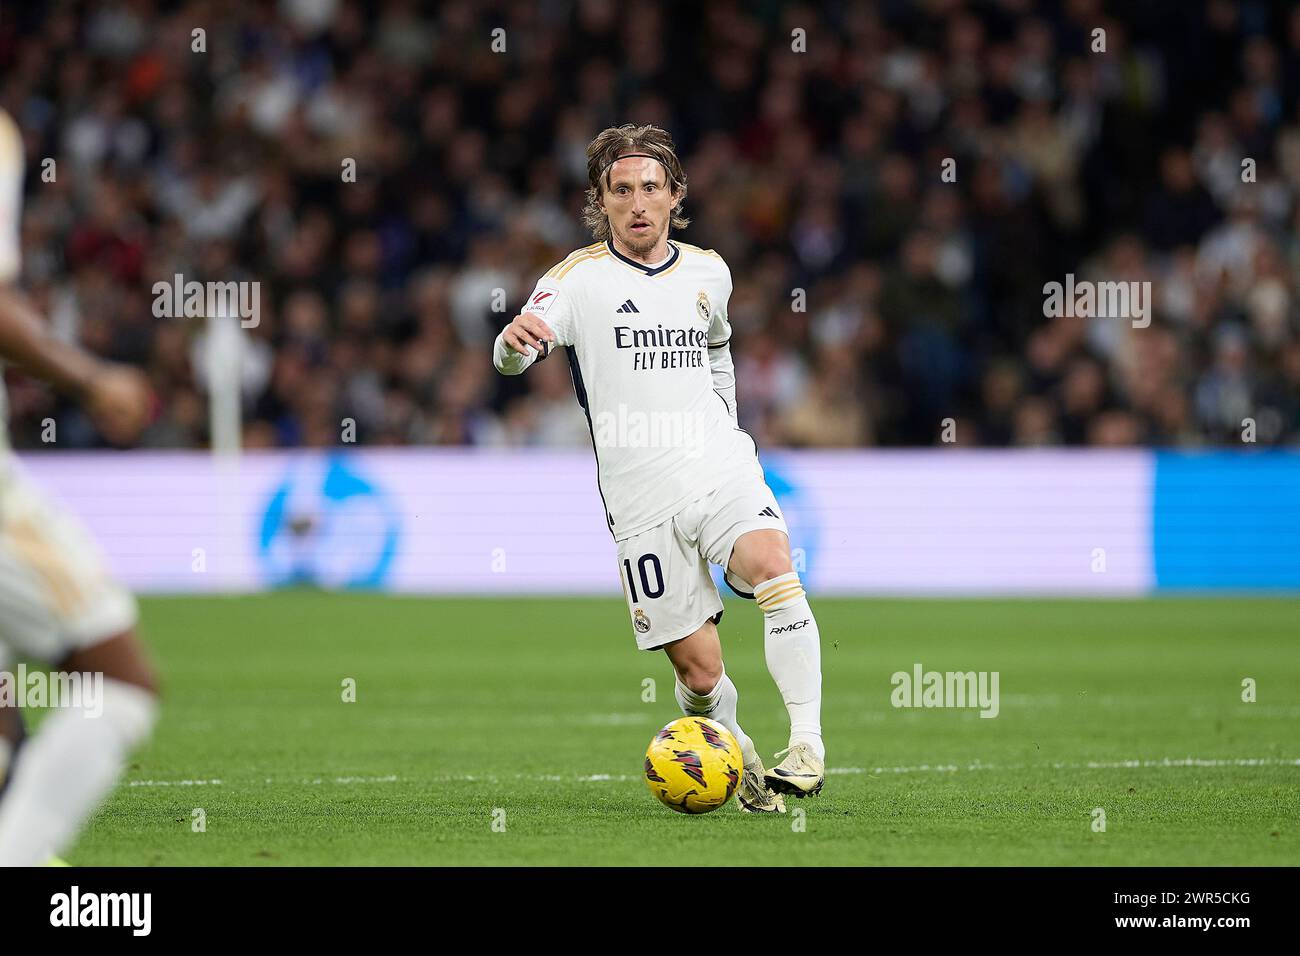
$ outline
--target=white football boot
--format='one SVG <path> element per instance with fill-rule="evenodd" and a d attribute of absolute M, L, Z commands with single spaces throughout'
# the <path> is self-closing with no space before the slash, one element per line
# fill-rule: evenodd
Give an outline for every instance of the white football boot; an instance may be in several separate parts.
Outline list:
<path fill-rule="evenodd" d="M 790 794 L 798 798 L 817 795 L 823 787 L 825 772 L 824 763 L 807 744 L 799 743 L 775 754 L 776 758 L 784 758 L 780 764 L 765 774 L 765 780 L 768 787 L 777 794 Z"/>
<path fill-rule="evenodd" d="M 784 813 L 785 809 L 783 796 L 769 789 L 764 780 L 765 770 L 760 758 L 756 757 L 753 763 L 745 765 L 736 793 L 737 806 L 740 811 L 751 813 Z"/>

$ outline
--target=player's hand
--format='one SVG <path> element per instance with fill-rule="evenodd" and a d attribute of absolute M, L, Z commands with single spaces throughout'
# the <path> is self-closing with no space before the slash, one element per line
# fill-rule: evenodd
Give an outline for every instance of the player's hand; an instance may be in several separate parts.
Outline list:
<path fill-rule="evenodd" d="M 136 441 L 148 422 L 150 410 L 150 390 L 146 376 L 136 368 L 115 364 L 105 364 L 90 381 L 87 391 L 86 407 L 103 436 L 113 445 L 127 445 Z"/>
<path fill-rule="evenodd" d="M 513 351 L 526 355 L 529 345 L 539 353 L 545 353 L 548 349 L 543 343 L 553 343 L 556 335 L 541 318 L 531 312 L 524 312 L 516 317 L 503 331 L 503 341 Z"/>

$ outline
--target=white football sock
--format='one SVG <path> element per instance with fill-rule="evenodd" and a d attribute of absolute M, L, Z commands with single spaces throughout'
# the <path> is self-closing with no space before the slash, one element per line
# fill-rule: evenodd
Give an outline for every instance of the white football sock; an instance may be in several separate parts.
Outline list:
<path fill-rule="evenodd" d="M 754 590 L 755 597 L 764 614 L 765 632 L 765 656 L 769 671 L 781 693 L 791 722 L 790 745 L 806 742 L 823 761 L 825 752 L 821 734 L 821 683 L 819 630 L 797 573 L 791 572 L 758 584 Z"/>
<path fill-rule="evenodd" d="M 71 843 L 79 828 L 112 787 L 129 752 L 149 735 L 157 708 L 154 695 L 140 687 L 117 680 L 104 679 L 101 694 L 102 714 L 87 717 L 87 707 L 62 708 L 51 714 L 15 757 L 10 783 L 0 804 L 0 866 L 41 866 Z"/>
<path fill-rule="evenodd" d="M 709 717 L 720 722 L 732 732 L 740 746 L 744 763 L 750 765 L 759 757 L 752 741 L 742 730 L 737 720 L 738 690 L 724 671 L 715 688 L 707 695 L 698 694 L 676 679 L 675 696 L 684 714 Z"/>

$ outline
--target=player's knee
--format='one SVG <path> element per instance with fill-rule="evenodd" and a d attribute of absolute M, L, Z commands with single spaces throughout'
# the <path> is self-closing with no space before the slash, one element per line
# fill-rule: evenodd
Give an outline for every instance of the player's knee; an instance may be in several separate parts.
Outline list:
<path fill-rule="evenodd" d="M 59 666 L 61 670 L 72 672 L 88 672 L 101 674 L 105 680 L 113 680 L 141 690 L 156 698 L 159 694 L 158 682 L 149 658 L 133 630 L 129 630 L 92 646 L 75 651 L 67 656 Z"/>
<path fill-rule="evenodd" d="M 694 693 L 704 695 L 711 693 L 723 676 L 723 666 L 721 660 L 700 659 L 687 662 L 678 669 L 678 678 L 682 684 Z"/>
<path fill-rule="evenodd" d="M 748 533 L 739 539 L 734 548 L 730 569 L 752 587 L 756 587 L 769 580 L 792 572 L 793 568 L 788 536 L 780 532 L 763 530 Z"/>
<path fill-rule="evenodd" d="M 756 587 L 770 580 L 793 572 L 793 567 L 790 555 L 785 549 L 778 548 L 766 549 L 759 555 L 755 565 L 754 578 L 750 583 Z"/>
<path fill-rule="evenodd" d="M 105 679 L 112 679 L 147 693 L 156 699 L 160 696 L 160 690 L 156 674 L 147 656 L 141 653 L 103 670 Z"/>
<path fill-rule="evenodd" d="M 128 685 L 146 692 L 156 699 L 162 695 L 155 675 L 150 669 L 143 672 L 138 672 L 128 676 L 114 678 Z"/>

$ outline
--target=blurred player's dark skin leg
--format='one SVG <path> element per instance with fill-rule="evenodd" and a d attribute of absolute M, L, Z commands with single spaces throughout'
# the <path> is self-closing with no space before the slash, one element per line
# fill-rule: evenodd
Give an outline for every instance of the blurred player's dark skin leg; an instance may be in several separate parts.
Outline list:
<path fill-rule="evenodd" d="M 101 673 L 107 678 L 115 679 L 141 687 L 153 693 L 157 693 L 156 679 L 142 646 L 132 630 L 87 648 L 72 653 L 59 664 L 57 669 L 66 672 Z M 19 707 L 0 707 L 0 736 L 11 744 L 10 769 L 17 754 L 18 747 L 27 736 Z M 0 779 L 0 794 L 3 793 L 11 775 L 7 772 Z"/>
<path fill-rule="evenodd" d="M 15 749 L 25 736 L 25 731 L 19 708 L 15 706 L 0 706 L 0 738 L 7 740 Z"/>
<path fill-rule="evenodd" d="M 764 529 L 745 533 L 736 540 L 728 567 L 730 571 L 752 586 L 756 586 L 768 580 L 793 571 L 788 537 L 785 533 L 774 529 Z"/>
<path fill-rule="evenodd" d="M 153 670 L 142 645 L 133 631 L 128 631 L 86 648 L 80 649 L 67 656 L 59 665 L 58 670 L 69 672 L 102 673 L 105 678 L 118 680 L 138 686 L 157 695 L 157 685 Z"/>
<path fill-rule="evenodd" d="M 22 725 L 22 711 L 18 710 L 18 706 L 14 705 L 10 708 L 0 708 L 0 738 L 9 742 L 9 766 L 13 766 L 13 758 L 18 754 L 18 746 L 27 736 L 27 728 Z M 0 793 L 4 793 L 4 787 L 10 775 L 0 768 Z"/>
<path fill-rule="evenodd" d="M 21 717 L 21 712 L 16 704 L 12 706 L 0 706 L 0 738 L 7 742 L 10 748 L 8 768 L 0 768 L 0 797 L 4 792 L 11 776 L 10 772 L 19 747 L 26 736 L 25 727 Z"/>
<path fill-rule="evenodd" d="M 708 620 L 700 629 L 685 638 L 665 646 L 664 650 L 672 663 L 680 681 L 694 693 L 707 695 L 716 687 L 723 674 L 721 646 L 716 625 Z"/>

